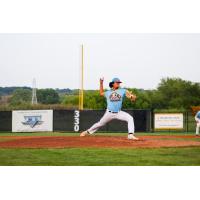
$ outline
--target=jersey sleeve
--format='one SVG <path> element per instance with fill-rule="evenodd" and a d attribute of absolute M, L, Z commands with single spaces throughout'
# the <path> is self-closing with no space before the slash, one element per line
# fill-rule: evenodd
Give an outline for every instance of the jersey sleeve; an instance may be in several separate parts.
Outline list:
<path fill-rule="evenodd" d="M 127 89 L 123 89 L 123 97 L 127 96 L 126 95 Z"/>

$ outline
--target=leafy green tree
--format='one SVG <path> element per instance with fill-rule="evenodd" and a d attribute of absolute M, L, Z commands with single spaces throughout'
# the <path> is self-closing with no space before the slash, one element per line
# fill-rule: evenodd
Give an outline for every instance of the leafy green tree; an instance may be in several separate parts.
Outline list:
<path fill-rule="evenodd" d="M 160 100 L 158 101 L 162 101 L 162 108 L 184 108 L 188 109 L 189 108 L 193 105 L 199 105 L 200 103 L 200 84 L 198 83 L 191 83 L 193 82 L 183 80 L 179 78 L 165 78 L 167 79 L 162 79 L 157 89 L 157 92 L 160 97 Z"/>
<path fill-rule="evenodd" d="M 15 90 L 10 100 L 10 105 L 14 106 L 19 105 L 25 104 L 26 103 L 30 103 L 31 101 L 31 90 L 27 89 L 19 89 Z"/>
<path fill-rule="evenodd" d="M 59 94 L 53 89 L 41 89 L 37 90 L 37 99 L 39 103 L 46 104 L 56 104 L 60 102 L 59 98 Z"/>
<path fill-rule="evenodd" d="M 106 99 L 104 97 L 100 96 L 99 91 L 97 90 L 93 91 L 85 91 L 84 96 L 84 108 L 91 109 L 105 109 L 106 107 Z"/>
<path fill-rule="evenodd" d="M 29 87 L 0 87 L 0 95 L 4 95 L 4 96 L 8 95 L 12 95 L 13 94 L 15 90 L 20 89 L 27 89 L 31 90 L 31 88 Z"/>
<path fill-rule="evenodd" d="M 63 95 L 63 97 L 62 95 L 60 99 L 61 103 L 62 104 L 67 105 L 72 107 L 76 107 L 77 108 L 78 107 L 79 99 L 78 95 Z"/>
<path fill-rule="evenodd" d="M 141 89 L 127 88 L 138 96 L 135 103 L 126 98 L 123 103 L 123 109 L 145 109 L 168 110 L 166 109 L 175 110 L 181 110 L 190 109 L 191 106 L 196 106 L 200 105 L 200 83 L 195 83 L 177 78 L 166 78 L 161 80 L 157 88 L 153 90 L 145 90 Z M 79 100 L 78 96 L 79 90 L 61 89 L 63 90 L 55 89 L 57 90 L 49 89 L 41 89 L 37 91 L 38 102 L 42 104 L 58 104 L 60 103 L 63 105 L 59 105 L 69 108 L 77 108 Z M 0 96 L 2 92 L 3 97 L 5 97 L 4 94 L 11 93 L 13 94 L 10 100 L 9 96 L 10 105 L 25 107 L 28 107 L 31 101 L 31 88 L 22 88 L 12 87 L 10 88 L 0 88 Z M 98 90 L 85 90 L 84 93 L 84 109 L 106 109 L 106 99 L 100 96 Z M 42 106 L 48 106 L 44 105 Z"/>
<path fill-rule="evenodd" d="M 130 99 L 126 98 L 124 99 L 123 106 L 124 109 L 146 109 L 150 108 L 150 102 L 148 96 L 149 95 L 145 92 L 147 91 L 135 89 L 130 88 L 126 88 L 130 91 L 135 94 L 136 94 L 137 98 L 135 102 L 131 102 Z"/>

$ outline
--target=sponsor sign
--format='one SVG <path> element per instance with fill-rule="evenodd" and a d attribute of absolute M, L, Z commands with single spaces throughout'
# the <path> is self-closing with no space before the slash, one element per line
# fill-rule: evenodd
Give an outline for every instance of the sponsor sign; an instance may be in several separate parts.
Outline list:
<path fill-rule="evenodd" d="M 53 110 L 22 110 L 20 111 L 12 111 L 12 132 L 32 132 L 49 131 L 53 131 Z"/>
<path fill-rule="evenodd" d="M 171 129 L 174 130 L 179 129 L 183 129 L 183 113 L 155 113 L 154 116 L 154 128 L 158 130 L 167 130 Z"/>

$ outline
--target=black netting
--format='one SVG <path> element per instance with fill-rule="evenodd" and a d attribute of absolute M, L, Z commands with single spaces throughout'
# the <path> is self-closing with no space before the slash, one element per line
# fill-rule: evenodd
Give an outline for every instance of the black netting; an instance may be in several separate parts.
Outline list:
<path fill-rule="evenodd" d="M 12 131 L 12 112 L 10 111 L 1 111 L 0 114 L 0 131 Z"/>
<path fill-rule="evenodd" d="M 132 112 L 133 114 L 135 125 L 136 132 L 141 132 L 150 131 L 150 116 L 151 112 L 148 110 L 133 110 Z"/>
<path fill-rule="evenodd" d="M 74 110 L 54 110 L 53 113 L 53 130 L 56 131 L 73 131 L 74 129 Z"/>

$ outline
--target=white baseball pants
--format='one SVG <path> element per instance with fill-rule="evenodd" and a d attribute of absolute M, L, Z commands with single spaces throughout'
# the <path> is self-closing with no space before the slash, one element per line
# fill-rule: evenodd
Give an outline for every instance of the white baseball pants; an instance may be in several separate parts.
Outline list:
<path fill-rule="evenodd" d="M 92 134 L 98 130 L 100 128 L 104 126 L 109 122 L 115 119 L 117 120 L 124 121 L 128 123 L 128 133 L 133 133 L 135 132 L 134 121 L 133 117 L 129 114 L 123 111 L 121 111 L 117 113 L 112 113 L 107 110 L 106 111 L 104 115 L 100 120 L 99 122 L 95 123 L 92 127 L 87 130 L 90 134 Z"/>
<path fill-rule="evenodd" d="M 198 135 L 199 134 L 200 124 L 200 119 L 196 117 L 195 116 L 196 124 L 196 134 Z"/>

